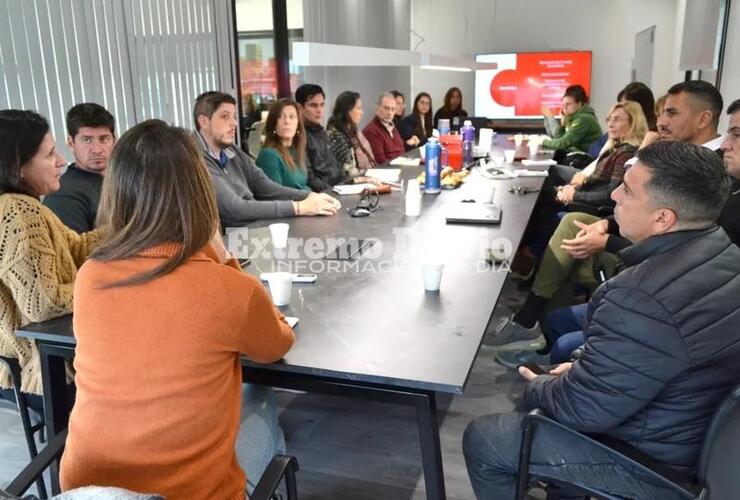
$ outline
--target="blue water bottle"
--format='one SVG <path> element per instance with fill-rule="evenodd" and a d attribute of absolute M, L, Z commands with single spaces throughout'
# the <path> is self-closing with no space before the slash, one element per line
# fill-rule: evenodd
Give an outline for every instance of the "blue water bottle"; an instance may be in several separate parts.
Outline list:
<path fill-rule="evenodd" d="M 440 175 L 441 171 L 440 163 L 441 157 L 441 146 L 436 138 L 432 137 L 428 141 L 425 147 L 425 176 L 424 193 L 437 194 L 441 192 L 441 179 Z"/>
<path fill-rule="evenodd" d="M 470 120 L 465 120 L 463 126 L 460 130 L 463 139 L 462 146 L 463 164 L 467 166 L 473 162 L 473 153 L 475 137 L 475 128 Z"/>

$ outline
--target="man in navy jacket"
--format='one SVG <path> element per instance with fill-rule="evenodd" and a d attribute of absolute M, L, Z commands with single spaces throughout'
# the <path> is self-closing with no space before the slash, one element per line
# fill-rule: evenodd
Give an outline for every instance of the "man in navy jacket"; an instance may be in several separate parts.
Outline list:
<path fill-rule="evenodd" d="M 627 268 L 597 289 L 589 304 L 583 353 L 576 362 L 559 365 L 548 374 L 538 376 L 524 367 L 519 371 L 529 382 L 524 395 L 527 408 L 540 408 L 557 421 L 578 431 L 605 434 L 634 446 L 660 462 L 685 471 L 694 471 L 709 422 L 716 408 L 740 380 L 740 250 L 715 222 L 730 193 L 730 182 L 719 155 L 697 145 L 661 141 L 637 152 L 638 162 L 626 173 L 623 184 L 611 195 L 616 202 L 615 215 L 622 235 L 634 243 L 619 254 Z M 542 428 L 533 451 L 531 472 L 536 479 L 588 485 L 627 498 L 676 498 L 670 493 L 595 446 Z M 513 498 L 523 413 L 479 417 L 465 432 L 463 447 L 471 481 L 478 498 Z M 549 498 L 565 498 L 554 492 Z"/>

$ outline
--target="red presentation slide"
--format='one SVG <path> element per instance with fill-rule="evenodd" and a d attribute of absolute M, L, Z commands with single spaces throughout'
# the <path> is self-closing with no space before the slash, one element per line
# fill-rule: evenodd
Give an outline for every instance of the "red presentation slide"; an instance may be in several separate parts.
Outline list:
<path fill-rule="evenodd" d="M 499 66 L 497 70 L 483 70 L 476 72 L 476 115 L 494 118 L 525 118 L 542 116 L 541 108 L 544 104 L 557 114 L 560 110 L 561 100 L 565 88 L 574 84 L 580 84 L 590 94 L 591 52 L 581 51 L 577 52 L 546 52 L 477 56 L 477 60 L 483 62 L 496 62 Z"/>

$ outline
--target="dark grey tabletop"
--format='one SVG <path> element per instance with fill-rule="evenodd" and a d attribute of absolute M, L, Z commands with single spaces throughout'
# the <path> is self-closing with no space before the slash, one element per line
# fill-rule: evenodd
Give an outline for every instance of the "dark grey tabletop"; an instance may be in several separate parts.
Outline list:
<path fill-rule="evenodd" d="M 405 217 L 403 192 L 397 191 L 380 197 L 380 210 L 365 218 L 351 218 L 344 209 L 335 217 L 304 217 L 279 221 L 290 223 L 290 238 L 304 240 L 279 253 L 271 248 L 267 225 L 273 221 L 261 221 L 247 227 L 248 250 L 253 261 L 245 269 L 254 275 L 277 270 L 318 274 L 315 284 L 294 284 L 290 305 L 281 309 L 286 316 L 296 316 L 301 320 L 295 330 L 297 341 L 284 360 L 268 367 L 273 370 L 330 377 L 335 379 L 456 393 L 462 392 L 507 273 L 505 268 L 491 266 L 485 262 L 486 251 L 493 241 L 517 249 L 538 193 L 519 195 L 506 191 L 509 184 L 539 189 L 543 181 L 541 177 L 491 181 L 483 178 L 474 170 L 469 179 L 460 189 L 423 196 L 421 216 Z M 445 215 L 451 207 L 465 199 L 475 199 L 483 189 L 482 183 L 496 187 L 494 201 L 503 208 L 501 226 L 454 225 L 445 223 Z M 52 342 L 73 344 L 70 316 L 19 328 L 19 335 Z M 324 255 L 335 246 L 337 238 L 375 239 L 376 243 L 366 254 L 350 261 L 325 260 Z M 422 262 L 439 261 L 445 263 L 440 292 L 425 292 L 422 274 Z M 423 167 L 402 167 L 402 177 L 406 179 L 417 175 Z M 343 207 L 354 207 L 359 196 L 341 196 Z M 499 147 L 509 148 L 505 138 L 498 138 Z"/>

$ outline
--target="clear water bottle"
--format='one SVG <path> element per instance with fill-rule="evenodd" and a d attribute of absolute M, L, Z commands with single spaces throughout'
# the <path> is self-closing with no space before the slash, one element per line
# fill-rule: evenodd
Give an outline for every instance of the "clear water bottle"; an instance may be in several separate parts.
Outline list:
<path fill-rule="evenodd" d="M 425 147 L 425 177 L 424 192 L 430 194 L 436 194 L 441 192 L 441 168 L 440 164 L 441 160 L 441 146 L 435 138 L 430 138 Z"/>
<path fill-rule="evenodd" d="M 460 132 L 463 138 L 462 147 L 463 164 L 468 165 L 472 163 L 473 159 L 473 153 L 475 137 L 475 128 L 470 120 L 465 120 L 462 128 L 461 126 Z"/>

